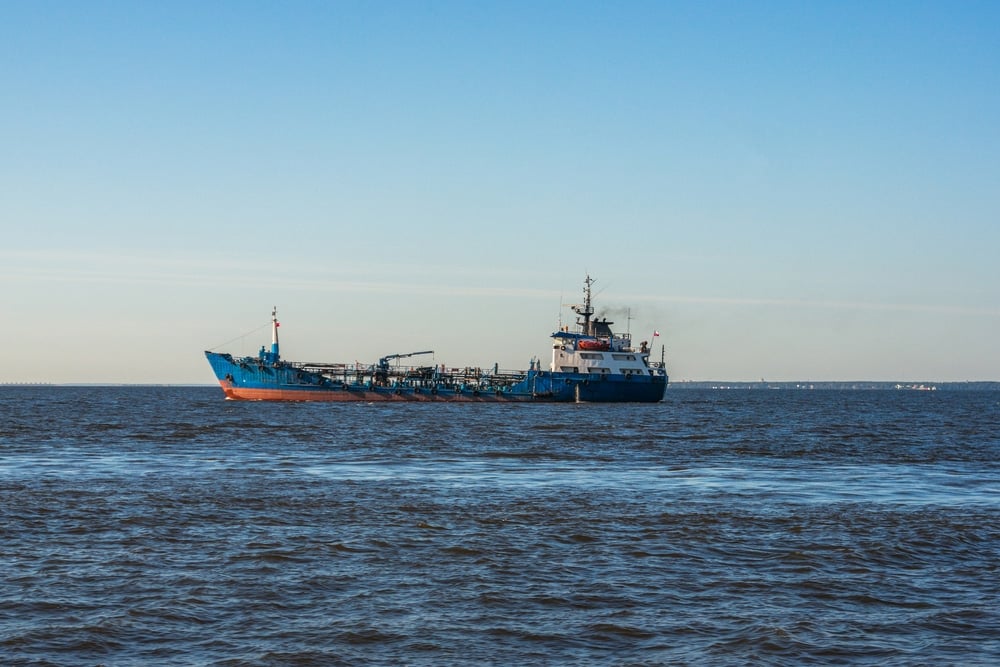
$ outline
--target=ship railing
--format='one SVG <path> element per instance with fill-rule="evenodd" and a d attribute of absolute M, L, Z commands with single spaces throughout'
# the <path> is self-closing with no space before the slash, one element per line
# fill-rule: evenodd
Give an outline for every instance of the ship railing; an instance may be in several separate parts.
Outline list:
<path fill-rule="evenodd" d="M 347 363 L 292 362 L 288 366 L 304 371 L 321 375 L 329 381 L 346 385 L 399 386 L 430 388 L 479 388 L 502 389 L 527 379 L 527 371 L 476 367 L 461 367 L 398 365 L 380 369 L 376 364 Z"/>
<path fill-rule="evenodd" d="M 609 346 L 612 351 L 619 352 L 633 352 L 630 333 L 615 333 L 610 337 Z"/>
<path fill-rule="evenodd" d="M 488 369 L 473 367 L 457 368 L 453 367 L 439 371 L 434 375 L 433 380 L 445 386 L 472 386 L 500 388 L 509 386 L 524 380 L 527 376 L 527 371 L 520 370 Z"/>

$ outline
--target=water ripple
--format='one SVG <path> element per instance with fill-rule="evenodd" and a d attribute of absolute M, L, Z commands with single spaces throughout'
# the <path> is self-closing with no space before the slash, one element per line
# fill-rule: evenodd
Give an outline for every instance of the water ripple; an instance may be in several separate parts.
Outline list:
<path fill-rule="evenodd" d="M 21 388 L 0 390 L 0 550 L 0 654 L 8 664 L 220 665 L 333 664 L 880 664 L 993 664 L 1000 656 L 1000 468 L 997 395 L 915 396 L 889 392 L 672 392 L 658 406 L 330 406 L 232 403 L 218 400 L 217 390 L 156 388 Z"/>

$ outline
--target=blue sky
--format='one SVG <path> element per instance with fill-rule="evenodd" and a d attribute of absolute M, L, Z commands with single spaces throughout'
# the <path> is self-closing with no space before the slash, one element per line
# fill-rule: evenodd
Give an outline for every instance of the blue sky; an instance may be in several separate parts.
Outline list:
<path fill-rule="evenodd" d="M 524 367 L 533 355 L 547 360 L 550 333 L 578 299 L 585 274 L 595 276 L 598 302 L 641 338 L 659 328 L 673 380 L 1000 380 L 1000 29 L 1000 5 L 992 2 L 629 2 L 328 2 L 252 3 L 2 2 L 0 6 L 0 178 L 0 307 L 5 316 L 0 341 L 7 355 L 0 381 L 212 383 L 204 348 L 253 354 L 268 334 L 257 329 L 278 305 L 284 356 L 294 360 L 369 361 L 387 353 L 434 349 L 438 364 Z"/>

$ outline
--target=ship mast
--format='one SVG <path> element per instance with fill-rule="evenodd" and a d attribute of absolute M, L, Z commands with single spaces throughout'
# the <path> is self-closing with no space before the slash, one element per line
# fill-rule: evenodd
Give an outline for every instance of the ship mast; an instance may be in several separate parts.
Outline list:
<path fill-rule="evenodd" d="M 280 325 L 276 316 L 276 306 L 274 306 L 272 310 L 272 342 L 271 346 L 272 362 L 278 360 L 279 356 L 278 328 Z"/>
<path fill-rule="evenodd" d="M 585 279 L 584 294 L 585 298 L 583 306 L 576 305 L 571 307 L 577 314 L 583 316 L 583 321 L 578 320 L 577 324 L 581 326 L 584 334 L 588 335 L 592 335 L 590 319 L 594 312 L 591 300 L 591 285 L 595 282 L 588 274 Z"/>

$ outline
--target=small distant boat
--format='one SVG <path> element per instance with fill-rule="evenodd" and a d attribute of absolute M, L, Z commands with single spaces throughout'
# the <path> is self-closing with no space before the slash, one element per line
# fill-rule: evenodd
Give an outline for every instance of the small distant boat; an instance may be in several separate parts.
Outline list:
<path fill-rule="evenodd" d="M 420 366 L 400 365 L 400 360 L 434 353 L 429 350 L 383 356 L 373 364 L 289 362 L 279 356 L 277 309 L 272 310 L 272 341 L 269 351 L 262 346 L 258 356 L 235 357 L 228 353 L 209 351 L 204 352 L 227 399 L 240 400 L 309 401 L 358 401 L 549 402 L 657 402 L 662 400 L 668 381 L 662 345 L 660 362 L 650 361 L 651 346 L 644 340 L 636 350 L 633 346 L 630 333 L 615 333 L 611 321 L 594 319 L 591 289 L 593 281 L 588 274 L 585 281 L 583 305 L 571 307 L 579 316 L 576 332 L 566 327 L 552 333 L 552 358 L 546 371 L 537 359 L 531 361 L 528 370 L 508 371 L 497 368 L 451 367 L 436 364 Z"/>

